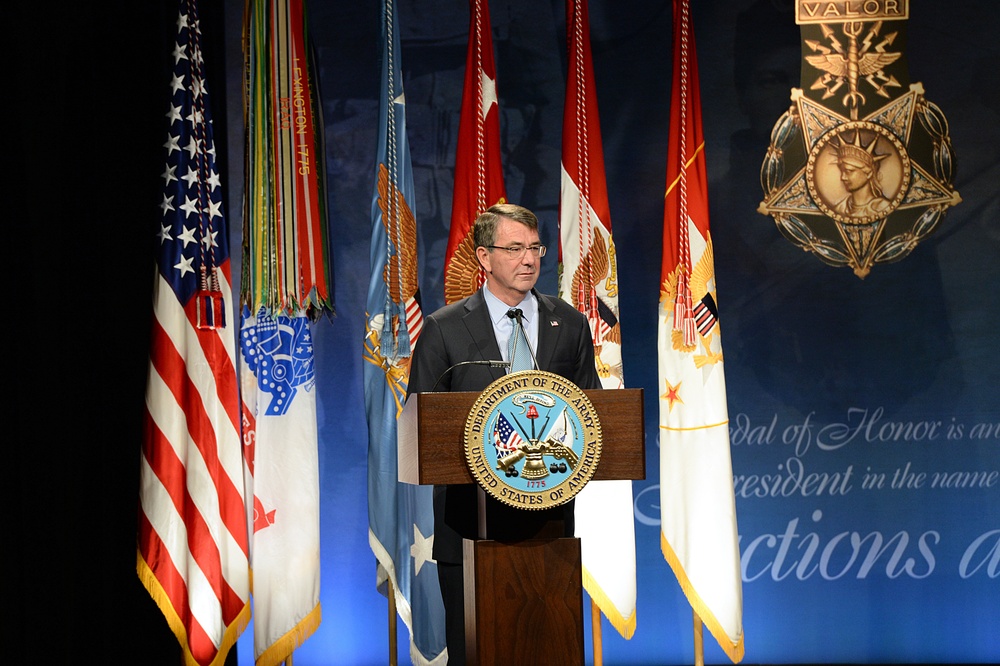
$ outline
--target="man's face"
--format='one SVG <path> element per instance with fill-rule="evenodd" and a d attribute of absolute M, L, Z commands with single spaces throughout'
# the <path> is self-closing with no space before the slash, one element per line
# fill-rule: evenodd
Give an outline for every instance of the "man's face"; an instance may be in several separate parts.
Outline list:
<path fill-rule="evenodd" d="M 516 306 L 534 286 L 539 274 L 541 259 L 528 249 L 517 255 L 511 256 L 506 250 L 478 247 L 476 251 L 480 262 L 487 274 L 487 285 L 491 292 L 507 305 Z M 494 244 L 498 247 L 516 247 L 525 248 L 539 244 L 539 234 L 523 224 L 501 217 Z"/>

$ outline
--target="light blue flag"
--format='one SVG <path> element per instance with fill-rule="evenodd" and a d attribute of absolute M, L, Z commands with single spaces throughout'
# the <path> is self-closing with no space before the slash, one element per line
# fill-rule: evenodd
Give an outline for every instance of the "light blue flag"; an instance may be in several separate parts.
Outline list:
<path fill-rule="evenodd" d="M 369 542 L 378 562 L 378 587 L 386 592 L 387 582 L 391 582 L 398 614 L 410 630 L 410 655 L 414 664 L 441 664 L 445 662 L 444 612 L 437 576 L 437 564 L 430 558 L 433 539 L 432 489 L 428 486 L 416 486 L 398 483 L 396 447 L 397 421 L 405 399 L 409 370 L 409 358 L 424 321 L 418 301 L 416 223 L 408 202 L 413 202 L 414 192 L 406 130 L 395 0 L 383 0 L 380 39 L 382 66 L 378 148 L 372 209 L 371 272 L 367 301 L 364 379 L 369 441 L 368 470 Z"/>

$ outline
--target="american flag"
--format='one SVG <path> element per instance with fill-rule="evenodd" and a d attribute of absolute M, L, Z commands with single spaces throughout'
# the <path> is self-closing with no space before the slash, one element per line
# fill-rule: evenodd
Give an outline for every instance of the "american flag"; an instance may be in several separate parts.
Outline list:
<path fill-rule="evenodd" d="M 522 439 L 502 413 L 498 417 L 493 433 L 495 449 L 498 457 L 518 450 L 523 443 Z"/>
<path fill-rule="evenodd" d="M 137 572 L 183 647 L 186 663 L 208 664 L 221 662 L 249 619 L 248 541 L 246 524 L 234 336 L 229 315 L 232 310 L 229 254 L 220 180 L 214 163 L 215 151 L 195 0 L 181 1 L 173 59 L 164 172 L 153 301 L 154 306 L 142 452 Z"/>

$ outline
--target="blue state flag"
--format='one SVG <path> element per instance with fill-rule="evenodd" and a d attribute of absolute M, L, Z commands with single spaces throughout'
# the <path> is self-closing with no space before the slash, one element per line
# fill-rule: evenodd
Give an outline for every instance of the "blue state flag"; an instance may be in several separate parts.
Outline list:
<path fill-rule="evenodd" d="M 382 66 L 378 148 L 372 208 L 371 271 L 367 300 L 364 351 L 364 385 L 369 438 L 368 468 L 369 542 L 378 563 L 377 585 L 388 594 L 393 594 L 398 614 L 410 630 L 410 656 L 414 664 L 442 664 L 446 661 L 443 606 L 432 549 L 433 539 L 432 488 L 399 483 L 397 472 L 397 421 L 405 401 L 412 348 L 419 336 L 423 321 L 418 299 L 416 225 L 409 203 L 415 199 L 406 130 L 396 10 L 393 0 L 383 0 L 380 40 Z"/>

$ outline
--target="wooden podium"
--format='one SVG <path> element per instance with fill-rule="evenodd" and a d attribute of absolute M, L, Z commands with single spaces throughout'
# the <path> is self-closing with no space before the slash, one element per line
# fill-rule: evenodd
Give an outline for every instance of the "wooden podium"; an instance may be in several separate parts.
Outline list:
<path fill-rule="evenodd" d="M 469 664 L 584 664 L 582 576 L 579 538 L 551 537 L 499 542 L 487 539 L 464 541 L 466 651 Z M 451 485 L 476 483 L 466 463 L 463 440 L 467 415 L 480 394 L 473 392 L 411 394 L 398 421 L 398 475 L 401 482 L 419 485 Z M 602 453 L 593 480 L 640 480 L 645 478 L 643 389 L 597 390 L 584 391 L 598 414 L 602 431 Z M 562 526 L 556 526 L 551 531 L 559 534 Z"/>

